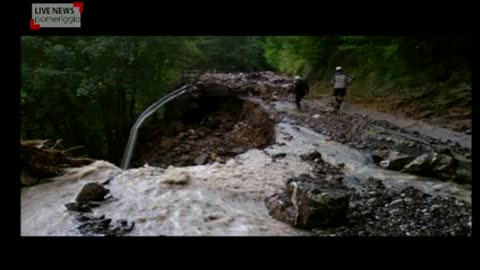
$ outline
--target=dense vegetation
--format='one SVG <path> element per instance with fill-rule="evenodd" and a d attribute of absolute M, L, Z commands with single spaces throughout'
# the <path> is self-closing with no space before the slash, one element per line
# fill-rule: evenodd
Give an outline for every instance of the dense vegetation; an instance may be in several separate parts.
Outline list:
<path fill-rule="evenodd" d="M 265 68 L 261 38 L 242 37 L 59 37 L 22 37 L 21 64 L 22 84 L 21 88 L 22 116 L 22 136 L 27 139 L 38 138 L 62 138 L 66 145 L 85 145 L 84 153 L 96 157 L 118 162 L 122 155 L 131 126 L 140 112 L 167 92 L 175 89 L 184 71 L 188 69 L 198 69 L 203 70 L 209 68 L 228 71 L 243 70 L 249 71 Z"/>
<path fill-rule="evenodd" d="M 272 37 L 267 39 L 266 46 L 266 56 L 268 61 L 281 70 L 294 73 L 299 73 L 312 78 L 318 78 L 331 73 L 334 67 L 340 65 L 345 66 L 355 77 L 365 77 L 369 76 L 383 82 L 394 80 L 407 83 L 411 83 L 420 79 L 414 76 L 419 73 L 422 79 L 438 81 L 445 80 L 451 75 L 453 68 L 468 68 L 471 57 L 470 39 L 462 37 L 428 37 L 424 38 L 408 37 L 372 37 L 368 36 L 316 37 L 303 37 Z"/>
<path fill-rule="evenodd" d="M 391 92 L 396 100 L 425 97 L 434 94 L 443 98 L 449 107 L 452 99 L 461 99 L 463 103 L 469 101 L 470 93 L 461 88 L 459 93 L 450 91 L 462 82 L 470 86 L 471 75 L 470 71 L 471 45 L 468 38 L 353 37 L 120 37 L 23 37 L 21 44 L 21 67 L 22 137 L 26 139 L 47 138 L 62 138 L 67 146 L 84 145 L 83 153 L 95 158 L 102 158 L 119 163 L 131 126 L 140 112 L 161 96 L 177 87 L 185 70 L 250 71 L 269 69 L 303 75 L 313 84 L 327 80 L 335 66 L 342 65 L 352 74 L 358 83 L 353 95 L 376 96 Z M 431 83 L 445 82 L 440 88 L 425 87 Z M 412 87 L 424 87 L 419 90 L 411 91 Z"/>
<path fill-rule="evenodd" d="M 336 66 L 343 66 L 354 78 L 356 82 L 352 87 L 349 95 L 367 101 L 382 99 L 390 104 L 396 105 L 393 109 L 398 110 L 402 105 L 416 103 L 415 107 L 420 111 L 431 111 L 435 114 L 441 114 L 454 105 L 460 107 L 470 107 L 471 99 L 471 65 L 473 40 L 469 37 L 409 37 L 338 36 L 319 37 L 315 36 L 294 36 L 290 37 L 271 37 L 267 39 L 265 46 L 265 55 L 269 63 L 281 71 L 304 75 L 317 90 L 324 93 L 329 90 L 328 80 Z"/>

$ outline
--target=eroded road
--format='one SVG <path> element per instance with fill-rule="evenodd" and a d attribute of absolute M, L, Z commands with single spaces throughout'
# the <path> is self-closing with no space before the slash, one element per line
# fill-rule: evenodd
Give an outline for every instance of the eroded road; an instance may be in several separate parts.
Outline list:
<path fill-rule="evenodd" d="M 412 155 L 416 155 L 448 148 L 452 155 L 462 156 L 469 155 L 468 142 L 451 146 L 416 130 L 404 132 L 390 123 L 384 123 L 366 116 L 339 113 L 335 115 L 322 111 L 318 105 L 307 101 L 307 110 L 297 113 L 293 103 L 284 98 L 262 99 L 253 96 L 244 100 L 257 105 L 275 121 L 272 144 L 260 149 L 251 146 L 248 141 L 242 143 L 242 152 L 234 156 L 203 161 L 201 165 L 185 163 L 180 167 L 152 167 L 148 165 L 134 169 L 122 170 L 108 163 L 100 161 L 86 167 L 75 169 L 51 182 L 21 189 L 21 235 L 100 235 L 116 222 L 134 224 L 125 235 L 183 235 L 187 236 L 202 235 L 269 235 L 280 236 L 327 235 L 446 235 L 469 234 L 471 230 L 471 184 L 463 181 L 440 180 L 416 174 L 383 168 L 372 160 L 372 150 L 383 147 Z M 342 184 L 354 190 L 348 215 L 352 223 L 336 229 L 323 229 L 305 230 L 296 228 L 271 216 L 265 204 L 265 199 L 283 188 L 288 180 L 307 176 L 314 178 L 321 174 L 327 178 L 331 178 L 330 166 L 319 168 L 317 164 L 305 160 L 304 155 L 316 151 L 321 154 L 321 162 L 327 163 L 343 174 Z M 110 198 L 97 203 L 87 213 L 75 213 L 66 209 L 65 205 L 74 201 L 78 193 L 87 182 L 102 183 L 109 191 Z M 85 220 L 98 220 L 98 224 L 85 234 Z M 232 121 L 232 130 L 246 123 Z"/>

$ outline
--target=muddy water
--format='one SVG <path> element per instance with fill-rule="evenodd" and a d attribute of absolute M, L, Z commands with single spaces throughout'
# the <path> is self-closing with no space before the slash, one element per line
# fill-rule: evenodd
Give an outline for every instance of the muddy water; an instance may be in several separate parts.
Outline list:
<path fill-rule="evenodd" d="M 254 149 L 235 157 L 224 164 L 216 163 L 200 166 L 161 169 L 152 167 L 145 167 L 123 171 L 117 168 L 104 167 L 84 177 L 62 180 L 22 189 L 21 200 L 21 235 L 78 235 L 72 215 L 65 209 L 64 204 L 73 201 L 83 185 L 88 182 L 101 182 L 107 180 L 110 176 L 117 175 L 107 186 L 116 200 L 93 209 L 95 215 L 105 214 L 106 218 L 135 220 L 135 228 L 129 235 L 155 236 L 160 235 L 178 235 L 185 236 L 208 235 L 232 235 L 236 236 L 269 235 L 309 235 L 309 233 L 291 227 L 270 217 L 264 204 L 263 199 L 282 186 L 288 178 L 305 173 L 311 174 L 313 168 L 301 160 L 299 155 L 314 150 L 320 151 L 324 160 L 333 164 L 345 163 L 346 183 L 353 187 L 373 176 L 383 180 L 387 186 L 395 189 L 407 186 L 412 186 L 433 195 L 452 196 L 471 202 L 471 193 L 468 187 L 392 171 L 386 171 L 373 164 L 368 155 L 338 143 L 326 140 L 325 136 L 303 127 L 297 126 L 292 120 L 285 118 L 276 127 L 276 143 L 263 150 Z M 166 182 L 180 175 L 187 176 L 190 180 L 184 185 L 173 185 Z M 276 109 L 293 110 L 289 104 L 280 104 Z M 273 160 L 271 156 L 278 153 L 286 153 L 284 158 Z"/>
<path fill-rule="evenodd" d="M 283 129 L 286 133 L 292 134 L 298 138 L 291 143 L 287 148 L 294 148 L 289 152 L 298 153 L 303 153 L 316 150 L 321 153 L 324 160 L 332 164 L 337 165 L 341 163 L 345 164 L 344 172 L 347 176 L 347 181 L 353 188 L 361 181 L 366 181 L 370 176 L 384 181 L 386 186 L 398 190 L 407 186 L 411 186 L 431 195 L 455 197 L 466 202 L 471 202 L 471 189 L 469 185 L 461 185 L 451 182 L 440 181 L 435 179 L 423 177 L 396 171 L 385 170 L 374 164 L 368 154 L 348 147 L 342 144 L 332 141 L 326 141 L 324 136 L 306 128 L 295 126 L 288 124 L 280 124 L 279 127 Z"/>
<path fill-rule="evenodd" d="M 21 193 L 21 236 L 56 235 L 68 235 L 75 236 L 80 235 L 76 229 L 73 216 L 66 211 L 64 204 L 73 201 L 84 184 L 92 180 L 97 181 L 105 180 L 114 175 L 119 173 L 121 169 L 107 168 L 100 168 L 87 177 L 78 179 L 56 180 L 52 182 L 38 185 L 32 187 L 22 188 Z"/>
<path fill-rule="evenodd" d="M 296 132 L 301 139 L 296 141 L 300 143 L 296 147 L 304 152 L 316 150 L 322 153 L 322 157 L 328 162 L 337 165 L 341 163 L 345 164 L 344 172 L 347 176 L 346 180 L 354 188 L 359 181 L 365 181 L 370 177 L 374 177 L 384 181 L 385 186 L 398 190 L 407 186 L 411 186 L 431 195 L 444 196 L 450 196 L 471 203 L 471 185 L 461 185 L 453 182 L 439 181 L 440 180 L 394 171 L 386 170 L 374 164 L 370 157 L 368 152 L 362 152 L 333 141 L 326 141 L 324 136 L 306 128 L 300 127 L 295 127 L 290 125 L 280 124 L 280 127 L 284 126 L 290 133 Z M 290 113 L 291 114 L 303 114 L 297 111 L 294 104 L 286 102 L 275 102 L 274 106 L 276 110 Z M 287 118 L 283 121 L 295 123 Z"/>
<path fill-rule="evenodd" d="M 263 199 L 281 186 L 290 177 L 310 172 L 311 166 L 303 162 L 295 155 L 286 156 L 282 161 L 274 162 L 265 151 L 251 150 L 223 164 L 216 163 L 207 165 L 178 168 L 171 167 L 164 170 L 158 168 L 146 167 L 124 171 L 107 169 L 97 170 L 95 173 L 81 179 L 58 181 L 24 189 L 22 196 L 22 235 L 76 235 L 73 218 L 66 210 L 63 205 L 73 200 L 83 184 L 93 181 L 98 182 L 105 181 L 110 175 L 120 172 L 108 186 L 112 194 L 117 200 L 93 209 L 96 215 L 104 214 L 107 218 L 118 219 L 123 218 L 135 221 L 137 225 L 130 235 L 308 235 L 309 233 L 295 229 L 284 223 L 275 220 L 270 217 L 264 205 Z M 168 176 L 180 172 L 187 173 L 191 179 L 187 185 L 169 185 L 164 182 Z M 282 136 L 279 130 L 276 137 Z M 275 146 L 271 150 L 275 152 Z"/>

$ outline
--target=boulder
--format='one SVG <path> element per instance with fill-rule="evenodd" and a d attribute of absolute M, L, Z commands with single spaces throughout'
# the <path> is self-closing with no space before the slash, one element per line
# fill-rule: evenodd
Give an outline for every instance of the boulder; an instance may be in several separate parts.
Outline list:
<path fill-rule="evenodd" d="M 323 160 L 321 155 L 322 154 L 317 151 L 315 151 L 305 154 L 301 154 L 300 157 L 303 161 L 321 161 Z"/>
<path fill-rule="evenodd" d="M 405 166 L 402 171 L 416 174 L 426 176 L 435 177 L 444 180 L 449 180 L 454 178 L 457 167 L 457 160 L 454 158 L 452 156 L 438 153 L 427 153 L 421 155 Z"/>
<path fill-rule="evenodd" d="M 451 148 L 445 147 L 439 147 L 437 152 L 441 154 L 450 155 L 452 155 L 452 153 L 450 149 Z"/>
<path fill-rule="evenodd" d="M 194 160 L 195 164 L 199 165 L 203 165 L 207 162 L 208 156 L 208 154 L 204 153 L 200 155 Z"/>
<path fill-rule="evenodd" d="M 415 157 L 410 155 L 404 154 L 397 151 L 385 150 L 378 150 L 372 152 L 372 158 L 374 162 L 387 169 L 392 170 L 401 170 L 404 166 L 408 164 L 415 159 Z"/>
<path fill-rule="evenodd" d="M 390 151 L 388 150 L 377 150 L 379 149 L 372 151 L 372 154 L 371 154 L 373 161 L 377 164 L 378 164 L 382 161 L 387 159 L 388 156 Z"/>
<path fill-rule="evenodd" d="M 236 147 L 230 150 L 230 152 L 234 154 L 242 154 L 240 153 L 244 152 L 245 149 L 242 147 Z"/>
<path fill-rule="evenodd" d="M 455 175 L 453 179 L 455 182 L 464 183 L 471 183 L 472 179 L 472 164 L 471 160 L 469 160 L 462 158 L 458 158 L 457 161 L 457 168 L 455 172 Z"/>
<path fill-rule="evenodd" d="M 274 159 L 280 159 L 286 157 L 286 153 L 278 153 L 276 154 L 275 154 L 271 157 Z"/>
<path fill-rule="evenodd" d="M 78 195 L 77 194 L 76 201 L 79 203 L 87 203 L 91 201 L 102 201 L 104 198 L 109 192 L 109 190 L 97 183 L 86 183 L 88 184 L 84 185 L 82 189 Z"/>
<path fill-rule="evenodd" d="M 309 229 L 319 227 L 327 227 L 340 226 L 346 224 L 347 220 L 347 211 L 349 203 L 349 193 L 347 189 L 339 184 L 335 184 L 331 182 L 323 180 L 313 179 L 305 176 L 288 180 L 284 189 L 266 198 L 265 203 L 270 215 L 274 218 L 300 228 Z"/>
<path fill-rule="evenodd" d="M 72 211 L 81 212 L 91 212 L 91 208 L 89 204 L 88 203 L 84 204 L 76 202 L 71 202 L 73 203 L 69 203 L 65 204 L 65 206 L 68 210 Z"/>

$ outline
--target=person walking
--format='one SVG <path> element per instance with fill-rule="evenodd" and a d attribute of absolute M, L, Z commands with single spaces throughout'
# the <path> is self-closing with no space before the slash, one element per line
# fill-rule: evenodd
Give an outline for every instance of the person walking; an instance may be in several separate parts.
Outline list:
<path fill-rule="evenodd" d="M 295 80 L 293 86 L 293 91 L 295 94 L 295 102 L 298 110 L 300 111 L 301 109 L 301 105 L 300 103 L 302 98 L 308 93 L 309 89 L 309 87 L 307 83 L 299 76 L 295 76 Z"/>
<path fill-rule="evenodd" d="M 330 81 L 333 86 L 333 93 L 334 103 L 333 105 L 336 110 L 339 110 L 341 105 L 343 101 L 343 99 L 346 94 L 347 88 L 352 82 L 352 77 L 347 74 L 344 72 L 342 66 L 337 66 L 335 72 Z"/>

